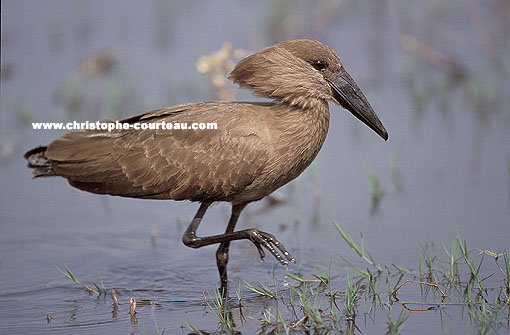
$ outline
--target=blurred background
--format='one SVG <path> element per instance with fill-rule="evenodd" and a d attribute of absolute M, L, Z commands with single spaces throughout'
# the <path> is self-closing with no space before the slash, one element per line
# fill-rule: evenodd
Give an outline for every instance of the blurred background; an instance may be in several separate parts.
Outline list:
<path fill-rule="evenodd" d="M 5 0 L 1 9 L 0 195 L 0 330 L 30 333 L 44 325 L 47 331 L 65 333 L 71 325 L 83 333 L 129 331 L 154 333 L 154 319 L 176 333 L 187 319 L 210 328 L 202 303 L 201 291 L 214 289 L 218 283 L 213 248 L 191 250 L 181 245 L 181 235 L 199 205 L 185 202 L 132 200 L 87 194 L 71 188 L 59 178 L 33 180 L 21 155 L 35 146 L 47 144 L 65 132 L 32 129 L 31 122 L 61 122 L 118 119 L 175 104 L 213 100 L 261 100 L 227 82 L 226 73 L 244 56 L 280 41 L 301 38 L 318 39 L 335 49 L 388 130 L 389 139 L 386 143 L 342 108 L 332 105 L 329 135 L 316 161 L 299 178 L 278 191 L 273 200 L 250 205 L 241 217 L 240 228 L 254 227 L 274 233 L 304 265 L 302 271 L 313 269 L 306 261 L 322 264 L 331 257 L 339 269 L 337 276 L 342 283 L 344 264 L 338 255 L 350 255 L 331 222 L 336 219 L 353 237 L 362 234 L 366 244 L 381 262 L 394 262 L 416 269 L 421 248 L 450 242 L 457 229 L 473 248 L 508 250 L 510 235 L 510 2 L 506 0 L 419 0 L 233 1 L 56 1 Z M 126 317 L 112 318 L 110 302 L 91 298 L 59 274 L 53 265 L 63 266 L 65 262 L 82 281 L 98 282 L 100 277 L 107 288 L 116 288 L 121 299 L 137 296 L 142 307 L 139 317 L 143 326 L 133 326 Z M 274 259 L 261 262 L 250 242 L 238 242 L 231 247 L 230 280 L 272 282 Z M 198 233 L 204 236 L 224 231 L 230 208 L 221 203 L 208 212 Z M 256 327 L 248 323 L 244 328 L 248 333 Z M 46 326 L 48 312 L 55 320 Z"/>

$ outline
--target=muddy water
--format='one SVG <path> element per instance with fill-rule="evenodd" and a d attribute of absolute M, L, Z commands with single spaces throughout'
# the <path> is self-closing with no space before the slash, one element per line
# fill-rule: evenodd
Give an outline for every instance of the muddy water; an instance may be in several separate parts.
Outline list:
<path fill-rule="evenodd" d="M 313 167 L 280 192 L 287 202 L 269 210 L 265 201 L 250 205 L 243 214 L 239 227 L 255 227 L 275 233 L 304 265 L 300 271 L 306 276 L 316 272 L 308 262 L 324 267 L 331 258 L 333 282 L 339 289 L 345 288 L 345 265 L 339 255 L 361 264 L 335 231 L 331 220 L 337 220 L 354 238 L 363 235 L 367 249 L 382 263 L 395 263 L 416 270 L 422 246 L 434 243 L 441 252 L 458 230 L 472 248 L 508 250 L 510 237 L 510 165 L 509 62 L 509 42 L 503 31 L 508 27 L 508 15 L 495 0 L 475 8 L 460 1 L 437 3 L 389 1 L 359 3 L 351 0 L 316 8 L 304 2 L 297 6 L 260 2 L 189 2 L 177 5 L 160 1 L 143 2 L 93 1 L 4 1 L 2 9 L 2 59 L 0 133 L 1 156 L 0 185 L 0 333 L 138 333 L 187 333 L 186 322 L 213 333 L 218 319 L 204 304 L 202 294 L 212 295 L 218 283 L 213 248 L 192 250 L 181 245 L 181 234 L 199 206 L 184 202 L 146 201 L 97 196 L 78 192 L 59 179 L 32 180 L 21 156 L 25 150 L 51 141 L 63 132 L 32 130 L 30 122 L 89 121 L 127 116 L 174 104 L 217 99 L 208 80 L 194 69 L 199 56 L 215 51 L 227 40 L 237 48 L 255 51 L 278 40 L 307 37 L 320 39 L 338 51 L 348 70 L 362 88 L 388 130 L 390 139 L 385 143 L 340 107 L 332 107 L 329 136 Z M 233 287 L 240 281 L 273 283 L 273 268 L 280 282 L 285 282 L 284 270 L 270 257 L 261 263 L 252 244 L 237 241 L 232 247 L 229 273 Z M 459 309 L 453 309 L 443 327 L 439 313 L 413 313 L 403 329 L 415 334 L 446 329 L 459 334 L 473 327 Z M 402 34 L 408 34 L 440 51 L 461 67 L 465 80 L 457 82 L 422 52 L 419 57 Z M 264 309 L 271 304 L 242 289 L 247 319 L 236 328 L 247 335 L 258 330 Z M 115 288 L 121 305 L 115 310 L 109 297 L 92 296 L 64 277 L 54 268 L 66 264 L 84 284 L 103 282 L 106 289 Z M 217 204 L 207 214 L 199 232 L 205 236 L 223 231 L 230 210 L 226 204 Z M 111 58 L 114 65 L 103 72 L 83 72 L 79 65 L 89 56 L 100 52 Z M 376 210 L 371 212 L 372 200 L 368 174 L 376 177 L 384 194 Z M 359 326 L 362 332 L 385 332 L 385 318 Z M 129 317 L 129 297 L 139 300 L 136 321 Z M 254 100 L 248 92 L 241 91 L 237 98 Z"/>

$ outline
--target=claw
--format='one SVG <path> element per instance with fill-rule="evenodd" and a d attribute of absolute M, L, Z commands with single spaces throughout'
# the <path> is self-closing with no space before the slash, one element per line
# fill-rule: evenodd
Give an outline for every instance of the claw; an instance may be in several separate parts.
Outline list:
<path fill-rule="evenodd" d="M 265 257 L 265 253 L 260 244 L 261 243 L 254 243 L 258 250 L 259 254 L 260 257 L 262 261 L 263 261 Z"/>
<path fill-rule="evenodd" d="M 288 265 L 289 261 L 291 261 L 295 263 L 295 259 L 291 256 L 282 243 L 277 240 L 272 234 L 260 231 L 256 229 L 249 229 L 249 239 L 254 243 L 258 250 L 261 258 L 263 260 L 265 256 L 262 246 L 268 250 L 282 265 Z M 280 250 L 278 253 L 276 249 Z"/>

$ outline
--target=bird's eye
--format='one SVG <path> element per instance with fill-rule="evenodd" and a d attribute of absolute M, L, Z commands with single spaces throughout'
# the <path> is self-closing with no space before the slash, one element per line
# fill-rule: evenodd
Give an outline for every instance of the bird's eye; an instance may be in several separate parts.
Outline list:
<path fill-rule="evenodd" d="M 321 61 L 314 61 L 313 63 L 312 61 L 312 65 L 316 70 L 320 71 L 324 71 L 327 67 L 327 64 L 325 62 Z"/>

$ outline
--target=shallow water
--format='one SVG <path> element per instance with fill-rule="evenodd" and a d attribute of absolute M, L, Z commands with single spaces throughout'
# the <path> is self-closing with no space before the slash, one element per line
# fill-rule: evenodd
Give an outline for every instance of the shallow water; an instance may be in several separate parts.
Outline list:
<path fill-rule="evenodd" d="M 279 40 L 305 37 L 321 39 L 339 52 L 348 71 L 358 82 L 390 134 L 386 143 L 338 106 L 332 107 L 330 129 L 326 143 L 312 167 L 296 180 L 279 191 L 288 202 L 267 210 L 265 200 L 251 205 L 243 212 L 239 228 L 255 227 L 274 233 L 303 265 L 301 273 L 308 277 L 317 272 L 309 262 L 323 269 L 332 261 L 332 286 L 345 289 L 345 264 L 338 255 L 364 266 L 336 232 L 331 220 L 336 220 L 357 240 L 362 233 L 367 250 L 382 264 L 396 263 L 416 271 L 422 246 L 433 244 L 440 254 L 458 230 L 471 248 L 508 251 L 510 236 L 510 128 L 509 37 L 509 9 L 496 0 L 468 6 L 464 1 L 428 2 L 377 1 L 360 3 L 355 1 L 332 2 L 317 9 L 304 2 L 292 6 L 282 2 L 188 2 L 177 5 L 165 2 L 109 1 L 2 1 L 2 55 L 0 145 L 0 333 L 135 333 L 188 333 L 185 321 L 204 331 L 215 332 L 218 322 L 213 312 L 203 303 L 203 294 L 210 298 L 218 284 L 213 247 L 191 250 L 181 244 L 181 236 L 199 205 L 185 202 L 146 201 L 91 195 L 73 189 L 60 179 L 32 180 L 21 156 L 27 149 L 50 142 L 63 132 L 32 130 L 30 123 L 119 118 L 174 104 L 216 99 L 208 79 L 194 69 L 199 56 L 217 51 L 226 40 L 236 48 L 256 51 Z M 252 245 L 243 241 L 232 244 L 228 273 L 234 289 L 239 281 L 273 283 L 273 269 L 280 284 L 286 282 L 284 271 L 270 256 L 262 263 Z M 411 312 L 403 328 L 406 333 L 477 332 L 462 307 L 448 307 L 446 317 L 439 311 Z M 447 54 L 464 68 L 469 78 L 459 84 L 402 46 L 402 33 L 407 33 Z M 248 335 L 259 330 L 264 310 L 273 304 L 242 288 L 245 322 L 232 307 L 237 330 Z M 103 282 L 107 289 L 115 288 L 121 305 L 115 313 L 110 297 L 91 295 L 61 275 L 53 265 L 63 268 L 65 263 L 84 284 Z M 78 66 L 87 56 L 107 49 L 117 64 L 107 74 L 82 74 Z M 204 236 L 224 231 L 230 207 L 220 203 L 209 210 L 199 231 Z M 368 173 L 376 176 L 385 192 L 377 210 L 372 214 Z M 387 320 L 381 312 L 375 320 L 357 321 L 362 333 L 385 333 Z M 478 12 L 500 60 L 494 62 L 475 18 Z M 498 289 L 502 275 L 489 266 L 486 274 L 495 273 L 486 284 Z M 129 317 L 129 297 L 138 298 L 136 322 Z M 240 91 L 238 99 L 255 100 L 247 91 Z M 395 191 L 394 175 L 398 175 L 403 191 Z M 416 291 L 409 290 L 408 300 L 422 299 Z M 499 331 L 508 334 L 508 324 Z M 396 152 L 400 158 L 391 163 Z M 402 306 L 391 311 L 399 314 Z"/>

